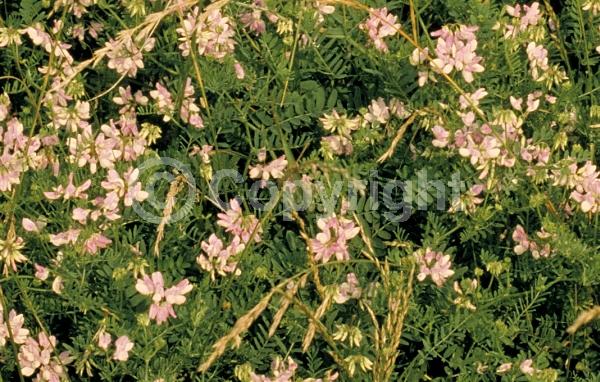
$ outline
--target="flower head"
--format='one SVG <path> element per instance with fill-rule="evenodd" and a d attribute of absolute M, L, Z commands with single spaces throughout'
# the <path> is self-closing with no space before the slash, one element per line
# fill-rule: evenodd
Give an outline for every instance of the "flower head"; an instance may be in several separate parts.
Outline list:
<path fill-rule="evenodd" d="M 317 225 L 321 231 L 317 234 L 315 238 L 309 241 L 310 250 L 314 253 L 314 257 L 315 261 L 321 261 L 324 263 L 328 262 L 333 255 L 339 261 L 347 260 L 350 258 L 347 243 L 351 239 L 355 237 L 360 232 L 360 228 L 355 226 L 354 221 L 341 217 L 337 217 L 335 214 L 328 217 L 318 219 Z"/>
<path fill-rule="evenodd" d="M 417 261 L 420 267 L 417 277 L 418 281 L 424 281 L 429 276 L 436 285 L 436 286 L 440 287 L 444 284 L 446 280 L 454 274 L 454 272 L 451 268 L 450 255 L 445 255 L 441 252 L 434 252 L 429 248 L 424 249 L 416 252 Z"/>

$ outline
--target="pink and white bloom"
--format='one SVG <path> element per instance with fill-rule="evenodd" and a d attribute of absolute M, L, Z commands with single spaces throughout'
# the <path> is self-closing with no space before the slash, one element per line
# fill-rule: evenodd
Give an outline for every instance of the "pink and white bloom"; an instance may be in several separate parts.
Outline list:
<path fill-rule="evenodd" d="M 420 267 L 417 277 L 418 281 L 424 281 L 427 277 L 431 277 L 432 280 L 437 287 L 441 287 L 445 282 L 449 278 L 455 273 L 451 268 L 450 255 L 445 255 L 441 252 L 436 252 L 427 247 L 426 249 L 415 252 L 415 256 Z"/>
<path fill-rule="evenodd" d="M 226 248 L 221 240 L 215 234 L 211 234 L 207 241 L 201 242 L 201 248 L 204 253 L 199 255 L 195 260 L 203 270 L 209 272 L 213 281 L 215 280 L 215 275 L 225 276 L 228 274 L 240 275 L 242 271 L 238 268 L 238 264 L 235 260 L 235 256 L 243 251 L 245 246 L 241 241 L 239 236 L 235 236 L 230 244 Z"/>
<path fill-rule="evenodd" d="M 358 279 L 354 273 L 348 273 L 346 277 L 347 281 L 343 283 L 338 286 L 336 294 L 334 297 L 335 303 L 342 304 L 346 302 L 350 299 L 359 299 L 362 294 L 362 289 L 359 285 Z"/>
<path fill-rule="evenodd" d="M 180 305 L 186 302 L 185 294 L 189 293 L 193 287 L 186 278 L 175 285 L 165 290 L 162 272 L 154 272 L 151 276 L 145 275 L 142 279 L 138 279 L 136 285 L 136 289 L 140 294 L 152 296 L 153 303 L 150 307 L 149 314 L 149 318 L 155 320 L 159 326 L 170 317 L 177 318 L 172 305 Z"/>
<path fill-rule="evenodd" d="M 119 336 L 115 341 L 115 349 L 112 359 L 119 361 L 127 361 L 129 357 L 129 352 L 134 348 L 134 343 L 126 336 Z"/>
<path fill-rule="evenodd" d="M 141 202 L 145 200 L 149 195 L 147 192 L 142 190 L 141 182 L 138 181 L 139 173 L 139 169 L 130 167 L 121 177 L 117 171 L 113 169 L 109 170 L 106 180 L 101 182 L 102 187 L 111 194 L 113 194 L 123 199 L 124 205 L 128 207 L 132 206 L 134 201 Z"/>
<path fill-rule="evenodd" d="M 272 178 L 273 179 L 281 179 L 284 175 L 284 171 L 288 163 L 284 154 L 267 164 L 258 164 L 254 166 L 250 166 L 249 176 L 253 179 L 261 179 L 262 182 L 261 186 L 265 186 L 267 181 Z"/>
<path fill-rule="evenodd" d="M 356 226 L 353 221 L 342 217 L 338 217 L 334 214 L 328 217 L 317 219 L 317 225 L 321 231 L 312 239 L 310 239 L 309 244 L 310 251 L 314 254 L 314 260 L 326 263 L 333 257 L 340 261 L 348 260 L 350 257 L 347 242 L 359 234 L 360 228 Z"/>
<path fill-rule="evenodd" d="M 243 244 L 247 244 L 251 240 L 257 242 L 261 241 L 262 228 L 257 218 L 252 214 L 244 215 L 238 201 L 235 198 L 230 200 L 229 207 L 224 213 L 220 213 L 216 216 L 218 217 L 217 224 L 225 229 L 225 231 L 230 233 L 235 236 L 239 236 Z"/>
<path fill-rule="evenodd" d="M 24 317 L 22 314 L 18 314 L 14 309 L 11 309 L 8 315 L 8 322 L 4 321 L 3 307 L 0 304 L 0 348 L 3 348 L 11 337 L 14 342 L 19 345 L 24 344 L 29 336 L 29 331 L 24 326 Z"/>
<path fill-rule="evenodd" d="M 34 267 L 35 270 L 34 277 L 39 280 L 44 281 L 49 277 L 49 272 L 48 268 L 43 266 L 36 263 L 35 262 Z"/>
<path fill-rule="evenodd" d="M 384 38 L 393 36 L 397 33 L 401 26 L 397 21 L 397 16 L 389 13 L 386 7 L 378 8 L 379 9 L 371 8 L 369 10 L 370 17 L 365 21 L 359 25 L 359 29 L 366 31 L 374 47 L 378 50 L 385 53 L 389 50 Z"/>
<path fill-rule="evenodd" d="M 110 334 L 103 330 L 99 333 L 98 338 L 98 347 L 103 350 L 106 351 L 112 342 L 112 338 Z"/>

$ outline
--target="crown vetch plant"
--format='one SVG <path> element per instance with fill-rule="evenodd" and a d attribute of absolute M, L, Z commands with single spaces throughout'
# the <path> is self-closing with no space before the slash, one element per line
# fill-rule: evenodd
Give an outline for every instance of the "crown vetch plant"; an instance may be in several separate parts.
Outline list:
<path fill-rule="evenodd" d="M 600 191 L 600 0 L 537 1 L 407 0 L 398 2 L 343 0 L 151 0 L 0 0 L 0 380 L 278 381 L 589 381 L 599 379 Z"/>

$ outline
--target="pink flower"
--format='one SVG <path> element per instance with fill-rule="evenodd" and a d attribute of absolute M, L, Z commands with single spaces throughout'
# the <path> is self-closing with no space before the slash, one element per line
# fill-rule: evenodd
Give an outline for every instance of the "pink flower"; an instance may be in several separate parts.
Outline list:
<path fill-rule="evenodd" d="M 163 121 L 168 122 L 171 118 L 175 109 L 175 105 L 172 99 L 171 93 L 161 84 L 158 81 L 155 85 L 156 89 L 150 91 L 150 97 L 155 100 L 155 104 L 157 109 L 159 113 L 163 115 Z"/>
<path fill-rule="evenodd" d="M 50 240 L 51 243 L 56 246 L 60 246 L 68 244 L 74 244 L 77 240 L 81 231 L 80 229 L 71 228 L 66 231 L 55 234 L 49 234 Z"/>
<path fill-rule="evenodd" d="M 432 128 L 432 132 L 435 138 L 434 138 L 432 142 L 433 146 L 441 148 L 446 147 L 449 143 L 449 137 L 450 133 L 440 125 L 436 125 Z"/>
<path fill-rule="evenodd" d="M 107 191 L 114 194 L 120 198 L 123 198 L 124 205 L 128 207 L 133 205 L 133 201 L 143 202 L 149 195 L 147 192 L 142 190 L 141 182 L 138 181 L 139 173 L 139 169 L 131 167 L 124 173 L 122 178 L 114 169 L 109 169 L 106 181 L 101 181 L 101 186 Z"/>
<path fill-rule="evenodd" d="M 75 186 L 73 182 L 74 173 L 70 172 L 68 178 L 68 183 L 66 187 L 64 187 L 61 185 L 53 188 L 53 191 L 44 192 L 45 197 L 50 200 L 56 200 L 62 197 L 64 201 L 65 200 L 76 199 L 81 199 L 85 200 L 88 196 L 86 192 L 90 187 L 92 183 L 90 179 L 86 180 L 79 186 Z"/>
<path fill-rule="evenodd" d="M 227 55 L 233 52 L 235 44 L 234 38 L 235 32 L 231 24 L 229 17 L 224 17 L 220 9 L 215 9 L 211 11 L 204 17 L 205 15 L 200 16 L 200 10 L 196 6 L 192 11 L 187 14 L 180 27 L 176 30 L 179 36 L 180 43 L 179 47 L 184 57 L 188 56 L 192 47 L 192 37 L 195 37 L 196 48 L 199 54 L 212 57 L 216 59 L 222 59 Z M 252 15 L 251 18 L 247 18 L 247 22 L 254 22 L 254 27 L 262 27 L 256 23 L 256 15 Z"/>
<path fill-rule="evenodd" d="M 35 272 L 34 277 L 42 281 L 45 281 L 49 276 L 49 272 L 47 268 L 43 266 L 36 263 L 34 264 Z"/>
<path fill-rule="evenodd" d="M 59 382 L 65 378 L 65 370 L 63 365 L 68 364 L 71 360 L 67 352 L 61 353 L 58 358 L 53 356 L 57 343 L 55 336 L 49 336 L 43 332 L 39 332 L 37 341 L 34 337 L 28 337 L 24 343 L 20 348 L 17 357 L 19 365 L 22 374 L 27 377 L 31 376 L 37 371 L 36 381 L 42 381 Z"/>
<path fill-rule="evenodd" d="M 265 22 L 262 19 L 262 11 L 257 9 L 249 12 L 244 13 L 240 16 L 240 20 L 242 24 L 253 32 L 257 35 L 259 35 L 265 32 L 266 28 Z"/>
<path fill-rule="evenodd" d="M 471 26 L 459 25 L 457 30 L 451 30 L 446 25 L 439 30 L 432 33 L 432 36 L 437 37 L 435 50 L 436 56 L 431 62 L 431 67 L 434 71 L 449 74 L 454 70 L 461 71 L 465 81 L 469 83 L 473 81 L 473 73 L 479 73 L 484 71 L 484 67 L 480 63 L 484 59 L 476 54 L 477 42 L 475 34 L 479 27 Z"/>
<path fill-rule="evenodd" d="M 315 238 L 309 241 L 310 250 L 314 253 L 314 260 L 327 263 L 333 255 L 339 261 L 347 260 L 350 258 L 348 248 L 346 243 L 360 233 L 360 228 L 355 226 L 354 221 L 344 218 L 338 218 L 335 214 L 325 218 L 321 218 L 317 220 L 317 225 L 321 231 L 317 234 Z"/>
<path fill-rule="evenodd" d="M 513 240 L 518 244 L 514 247 L 514 251 L 517 255 L 521 255 L 529 249 L 530 245 L 529 239 L 527 233 L 521 225 L 517 225 L 514 230 L 512 236 Z"/>
<path fill-rule="evenodd" d="M 395 35 L 400 28 L 400 24 L 396 22 L 397 18 L 394 14 L 388 14 L 387 7 L 377 9 L 371 8 L 369 9 L 370 17 L 365 21 L 359 25 L 359 29 L 366 31 L 374 47 L 378 50 L 384 52 L 388 52 L 388 47 L 384 40 L 385 37 L 389 37 Z"/>
<path fill-rule="evenodd" d="M 467 93 L 464 95 L 460 95 L 459 99 L 460 109 L 466 109 L 471 107 L 471 103 L 475 106 L 479 106 L 479 101 L 489 94 L 487 93 L 486 88 L 479 88 L 473 93 Z M 472 100 L 470 104 L 468 99 Z"/>
<path fill-rule="evenodd" d="M 536 370 L 533 366 L 533 360 L 531 359 L 527 359 L 523 361 L 522 361 L 519 367 L 522 373 L 528 375 L 532 375 L 534 374 Z"/>
<path fill-rule="evenodd" d="M 106 55 L 108 59 L 108 67 L 115 70 L 121 75 L 132 77 L 135 77 L 138 69 L 144 68 L 143 57 L 142 51 L 150 52 L 154 46 L 155 40 L 151 38 L 146 39 L 141 47 L 138 47 L 138 42 L 134 41 L 130 35 L 124 34 L 121 39 L 117 40 L 110 39 L 105 45 Z"/>
<path fill-rule="evenodd" d="M 368 112 L 365 116 L 365 120 L 371 123 L 375 123 L 376 122 L 381 124 L 385 124 L 389 121 L 390 117 L 390 110 L 383 99 L 380 97 L 376 100 L 372 100 L 370 105 L 368 107 Z"/>
<path fill-rule="evenodd" d="M 360 288 L 358 280 L 354 273 L 347 273 L 347 281 L 339 285 L 337 289 L 337 292 L 334 298 L 335 302 L 339 304 L 343 304 L 350 299 L 359 299 L 362 294 L 362 288 Z"/>
<path fill-rule="evenodd" d="M 24 230 L 28 232 L 32 232 L 39 233 L 40 228 L 38 226 L 35 222 L 27 218 L 23 218 L 22 221 L 22 226 Z"/>
<path fill-rule="evenodd" d="M 102 330 L 98 336 L 98 345 L 101 349 L 105 351 L 109 349 L 108 348 L 112 341 L 111 335 L 103 330 Z"/>
<path fill-rule="evenodd" d="M 530 42 L 527 46 L 526 50 L 528 57 L 530 65 L 531 73 L 534 80 L 537 80 L 541 78 L 540 71 L 545 72 L 549 69 L 548 58 L 548 52 L 542 45 L 538 45 L 534 42 Z"/>
<path fill-rule="evenodd" d="M 78 207 L 77 207 L 73 210 L 72 214 L 72 218 L 76 221 L 83 225 L 85 225 L 91 210 Z"/>
<path fill-rule="evenodd" d="M 429 248 L 425 248 L 424 254 L 422 250 L 416 252 L 415 255 L 420 268 L 417 278 L 420 281 L 424 281 L 427 276 L 431 277 L 432 281 L 440 288 L 448 278 L 452 276 L 454 272 L 451 268 L 450 255 L 445 255 L 441 252 L 434 252 Z"/>
<path fill-rule="evenodd" d="M 288 357 L 283 361 L 280 357 L 276 357 L 273 361 L 271 365 L 271 370 L 272 378 L 265 375 L 258 375 L 251 371 L 250 378 L 250 382 L 289 382 L 293 381 L 296 370 L 298 366 L 294 360 Z"/>
<path fill-rule="evenodd" d="M 112 358 L 118 361 L 127 361 L 129 357 L 129 353 L 134 346 L 134 343 L 126 336 L 121 336 L 116 339 L 115 344 L 115 351 Z"/>
<path fill-rule="evenodd" d="M 262 179 L 265 183 L 271 178 L 275 179 L 279 179 L 283 177 L 285 169 L 288 163 L 284 154 L 276 159 L 265 165 L 259 164 L 255 166 L 250 166 L 249 176 L 253 179 Z"/>
<path fill-rule="evenodd" d="M 353 147 L 350 140 L 344 136 L 333 135 L 333 136 L 322 137 L 321 142 L 323 149 L 326 153 L 330 153 L 332 154 L 341 156 L 346 155 L 351 155 L 353 151 Z"/>
<path fill-rule="evenodd" d="M 154 272 L 150 277 L 146 275 L 142 279 L 138 279 L 136 285 L 136 290 L 143 295 L 151 295 L 153 303 L 150 307 L 149 314 L 149 318 L 155 320 L 159 326 L 170 317 L 177 318 L 172 305 L 182 305 L 186 300 L 184 295 L 188 293 L 192 290 L 192 286 L 187 279 L 184 279 L 174 286 L 166 290 L 164 288 L 164 284 L 163 277 L 161 272 Z"/>
<path fill-rule="evenodd" d="M 180 116 L 183 122 L 189 123 L 196 128 L 200 128 L 204 127 L 203 121 L 199 113 L 201 109 L 196 104 L 194 100 L 194 89 L 192 85 L 191 78 L 187 77 L 184 89 L 184 98 L 183 98 L 180 110 Z"/>
<path fill-rule="evenodd" d="M 12 338 L 15 343 L 20 345 L 25 343 L 29 336 L 29 331 L 24 326 L 24 316 L 21 314 L 17 314 L 16 310 L 10 310 L 8 317 L 8 326 L 4 319 L 3 309 L 0 305 L 0 348 L 4 347 L 8 339 Z"/>
<path fill-rule="evenodd" d="M 224 213 L 218 213 L 218 218 L 217 225 L 225 228 L 225 231 L 230 233 L 235 236 L 239 236 L 243 244 L 247 244 L 251 239 L 257 242 L 261 241 L 262 228 L 257 218 L 252 214 L 244 215 L 241 209 L 239 202 L 235 198 L 230 200 L 230 205 L 228 210 Z"/>
<path fill-rule="evenodd" d="M 84 246 L 87 253 L 91 254 L 95 254 L 101 249 L 107 248 L 112 242 L 111 240 L 100 233 L 94 233 L 85 241 Z"/>
<path fill-rule="evenodd" d="M 201 248 L 204 254 L 199 255 L 196 259 L 196 261 L 201 268 L 206 271 L 209 272 L 213 281 L 215 280 L 215 273 L 221 276 L 225 276 L 230 273 L 236 275 L 241 275 L 241 270 L 237 267 L 237 262 L 233 258 L 244 250 L 245 245 L 240 242 L 240 236 L 235 236 L 229 246 L 225 247 L 223 243 L 215 234 L 211 234 L 208 240 L 201 243 Z"/>
<path fill-rule="evenodd" d="M 234 64 L 234 68 L 237 80 L 243 80 L 245 77 L 245 72 L 244 68 L 240 63 L 236 61 Z"/>

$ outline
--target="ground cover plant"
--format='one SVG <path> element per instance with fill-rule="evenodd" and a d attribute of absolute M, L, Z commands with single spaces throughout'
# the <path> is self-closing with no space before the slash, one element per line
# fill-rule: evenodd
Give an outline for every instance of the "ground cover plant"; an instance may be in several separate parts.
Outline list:
<path fill-rule="evenodd" d="M 0 0 L 0 380 L 15 381 L 449 381 L 600 381 L 600 168 L 600 0 L 518 2 L 493 0 L 243 0 Z"/>

